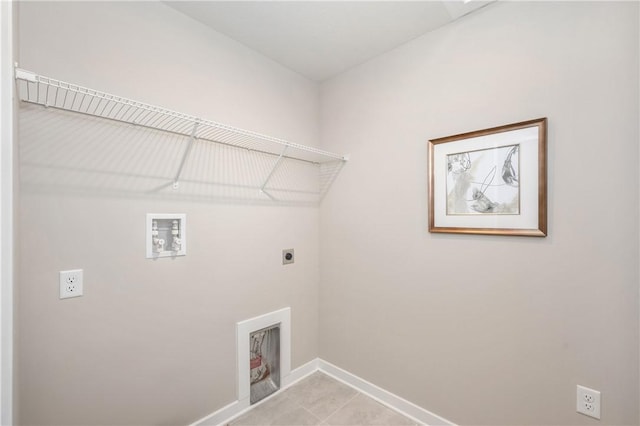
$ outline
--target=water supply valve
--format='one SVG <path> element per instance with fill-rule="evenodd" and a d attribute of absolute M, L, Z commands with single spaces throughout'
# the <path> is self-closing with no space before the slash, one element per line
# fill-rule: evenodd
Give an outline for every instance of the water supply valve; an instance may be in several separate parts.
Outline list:
<path fill-rule="evenodd" d="M 153 258 L 182 256 L 186 255 L 186 214 L 147 214 L 147 243 L 146 258 Z"/>

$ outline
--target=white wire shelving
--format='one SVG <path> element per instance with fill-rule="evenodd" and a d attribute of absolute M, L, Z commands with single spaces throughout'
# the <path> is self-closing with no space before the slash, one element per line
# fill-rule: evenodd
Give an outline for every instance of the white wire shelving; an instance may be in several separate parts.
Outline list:
<path fill-rule="evenodd" d="M 173 187 L 177 190 L 184 165 L 191 151 L 191 146 L 195 140 L 206 141 L 270 155 L 278 157 L 272 169 L 266 177 L 260 189 L 264 189 L 283 159 L 292 159 L 319 165 L 335 162 L 346 162 L 349 156 L 329 152 L 251 131 L 238 128 L 167 109 L 58 80 L 16 67 L 15 74 L 20 100 L 24 102 L 129 124 L 187 137 L 190 144 L 185 149 L 174 178 Z"/>

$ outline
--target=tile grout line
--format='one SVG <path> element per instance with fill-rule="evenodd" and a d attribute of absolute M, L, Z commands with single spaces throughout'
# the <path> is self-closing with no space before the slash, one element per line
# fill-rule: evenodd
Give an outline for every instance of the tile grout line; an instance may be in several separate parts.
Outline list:
<path fill-rule="evenodd" d="M 300 408 L 301 408 L 306 412 L 312 416 L 314 418 L 318 420 L 318 424 L 322 424 L 323 420 L 309 410 L 299 402 L 294 400 L 293 402 Z M 302 379 L 297 381 L 296 383 L 298 383 L 305 379 L 309 377 L 313 374 L 317 372 L 317 370 L 312 373 L 306 376 Z M 291 386 L 286 389 L 286 391 L 290 391 L 290 389 L 294 386 Z"/>
<path fill-rule="evenodd" d="M 318 420 L 318 424 L 320 424 L 324 421 L 317 416 L 300 404 L 298 404 L 299 406 L 314 418 Z"/>
<path fill-rule="evenodd" d="M 325 422 L 339 411 L 343 409 L 344 408 L 359 395 L 361 394 L 361 392 L 353 388 L 356 391 L 355 395 L 352 397 L 342 405 L 330 414 L 324 419 L 321 419 L 321 422 Z"/>

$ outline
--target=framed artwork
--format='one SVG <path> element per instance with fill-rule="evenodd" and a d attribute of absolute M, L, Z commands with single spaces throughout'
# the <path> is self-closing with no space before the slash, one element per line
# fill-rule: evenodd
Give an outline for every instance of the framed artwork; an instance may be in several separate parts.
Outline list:
<path fill-rule="evenodd" d="M 429 142 L 429 232 L 526 236 L 546 237 L 547 233 L 547 118 L 533 120 L 431 140 Z"/>

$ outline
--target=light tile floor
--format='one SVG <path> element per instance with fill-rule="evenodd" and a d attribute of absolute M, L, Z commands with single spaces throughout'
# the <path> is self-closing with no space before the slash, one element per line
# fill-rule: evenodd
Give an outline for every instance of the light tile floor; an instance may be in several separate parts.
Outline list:
<path fill-rule="evenodd" d="M 372 425 L 387 426 L 416 425 L 417 423 L 346 385 L 320 372 L 316 372 L 292 386 L 282 391 L 231 422 L 228 426 L 280 425 L 303 426 L 307 425 L 364 426 Z"/>

